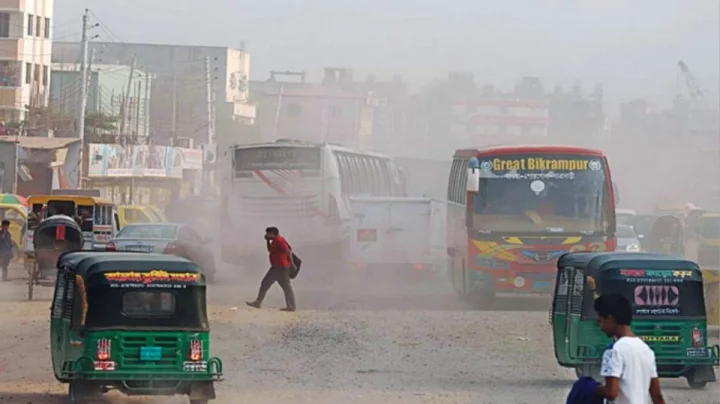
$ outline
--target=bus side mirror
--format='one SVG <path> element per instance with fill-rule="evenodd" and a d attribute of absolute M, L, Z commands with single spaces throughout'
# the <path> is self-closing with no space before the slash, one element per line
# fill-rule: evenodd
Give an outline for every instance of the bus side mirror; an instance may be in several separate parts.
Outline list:
<path fill-rule="evenodd" d="M 613 181 L 612 183 L 614 199 L 614 202 L 616 205 L 619 204 L 620 200 L 619 190 L 616 182 Z"/>
<path fill-rule="evenodd" d="M 479 190 L 480 173 L 480 169 L 471 167 L 472 168 L 468 168 L 467 174 L 466 191 L 469 192 L 478 192 Z"/>
<path fill-rule="evenodd" d="M 448 256 L 453 257 L 455 257 L 456 253 L 456 249 L 452 247 L 448 247 L 447 250 L 447 252 Z"/>

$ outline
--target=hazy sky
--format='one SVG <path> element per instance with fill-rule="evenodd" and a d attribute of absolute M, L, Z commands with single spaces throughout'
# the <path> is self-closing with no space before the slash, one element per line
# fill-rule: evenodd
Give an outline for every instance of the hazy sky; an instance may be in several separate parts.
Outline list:
<path fill-rule="evenodd" d="M 252 79 L 264 79 L 270 69 L 306 70 L 318 76 L 323 66 L 352 67 L 360 78 L 371 71 L 381 76 L 399 73 L 418 85 L 434 77 L 445 77 L 449 70 L 473 71 L 479 84 L 492 83 L 508 89 L 520 76 L 540 76 L 548 86 L 558 82 L 568 86 L 578 78 L 589 91 L 597 81 L 604 83 L 609 100 L 616 102 L 642 96 L 656 103 L 669 104 L 678 89 L 677 60 L 685 60 L 712 100 L 717 99 L 720 77 L 720 0 L 384 0 L 198 0 L 55 0 L 55 34 L 57 41 L 78 39 L 83 8 L 90 8 L 116 38 L 98 28 L 94 30 L 102 40 L 112 41 L 197 44 L 239 47 L 241 40 L 245 40 L 252 59 Z"/>

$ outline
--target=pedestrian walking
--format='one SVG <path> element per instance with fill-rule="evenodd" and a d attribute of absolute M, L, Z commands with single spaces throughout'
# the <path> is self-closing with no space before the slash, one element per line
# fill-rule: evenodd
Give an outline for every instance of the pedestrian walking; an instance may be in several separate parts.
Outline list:
<path fill-rule="evenodd" d="M 13 243 L 11 234 L 9 231 L 10 222 L 7 220 L 2 220 L 0 228 L 0 267 L 2 270 L 2 280 L 7 282 L 8 278 L 8 267 L 11 260 L 13 256 Z"/>
<path fill-rule="evenodd" d="M 255 308 L 260 308 L 268 290 L 276 281 L 280 285 L 284 292 L 286 303 L 286 307 L 280 310 L 291 312 L 296 310 L 294 291 L 291 284 L 291 271 L 297 271 L 293 258 L 293 253 L 286 239 L 280 235 L 277 227 L 268 227 L 265 234 L 266 246 L 269 253 L 270 268 L 262 280 L 256 300 L 252 301 L 246 302 L 247 305 Z"/>
<path fill-rule="evenodd" d="M 631 328 L 632 310 L 630 302 L 621 294 L 609 294 L 598 297 L 594 303 L 594 308 L 597 314 L 599 327 L 609 336 L 614 338 L 613 345 L 604 352 L 601 368 L 601 374 L 605 379 L 605 384 L 596 387 L 596 394 L 608 400 L 608 404 L 646 404 L 650 401 L 654 404 L 665 404 L 661 390 L 656 365 L 655 354 L 645 342 L 634 334 Z"/>

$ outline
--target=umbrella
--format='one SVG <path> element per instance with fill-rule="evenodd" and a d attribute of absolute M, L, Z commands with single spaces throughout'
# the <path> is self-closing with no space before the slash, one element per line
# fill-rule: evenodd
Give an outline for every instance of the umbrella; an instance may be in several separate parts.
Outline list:
<path fill-rule="evenodd" d="M 28 206 L 28 202 L 26 198 L 19 195 L 12 194 L 6 193 L 0 193 L 0 203 L 3 204 L 14 204 Z"/>

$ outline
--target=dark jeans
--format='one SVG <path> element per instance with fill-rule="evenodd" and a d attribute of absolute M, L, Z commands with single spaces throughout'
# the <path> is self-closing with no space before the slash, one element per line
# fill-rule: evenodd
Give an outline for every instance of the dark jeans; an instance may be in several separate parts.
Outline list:
<path fill-rule="evenodd" d="M 257 298 L 257 302 L 263 302 L 267 292 L 274 283 L 278 282 L 284 292 L 287 308 L 296 309 L 294 293 L 289 276 L 290 268 L 275 267 L 271 267 L 262 280 L 261 283 Z"/>
<path fill-rule="evenodd" d="M 9 263 L 12 257 L 10 254 L 0 254 L 0 268 L 2 271 L 2 279 L 7 279 L 8 275 L 8 269 Z"/>

